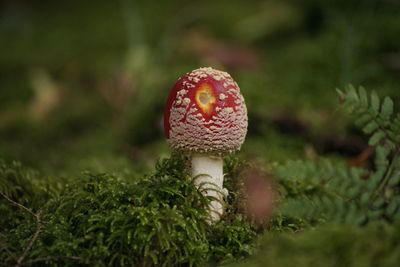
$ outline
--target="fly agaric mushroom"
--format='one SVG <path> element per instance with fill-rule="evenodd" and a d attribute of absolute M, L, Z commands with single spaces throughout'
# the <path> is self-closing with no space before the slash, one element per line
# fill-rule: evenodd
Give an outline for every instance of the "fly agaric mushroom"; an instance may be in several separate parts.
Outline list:
<path fill-rule="evenodd" d="M 168 143 L 175 150 L 188 154 L 192 157 L 192 175 L 195 185 L 202 190 L 204 195 L 212 197 L 209 208 L 211 221 L 218 221 L 223 213 L 223 195 L 227 195 L 227 190 L 223 188 L 223 156 L 239 150 L 246 136 L 248 123 L 246 106 L 243 97 L 237 84 L 228 73 L 210 68 L 200 68 L 186 74 L 178 80 L 169 95 L 164 115 L 164 128 Z"/>

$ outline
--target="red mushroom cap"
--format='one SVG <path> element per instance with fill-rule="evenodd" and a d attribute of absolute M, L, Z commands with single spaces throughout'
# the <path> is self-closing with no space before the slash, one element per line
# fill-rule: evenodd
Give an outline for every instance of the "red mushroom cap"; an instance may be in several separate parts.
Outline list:
<path fill-rule="evenodd" d="M 210 68 L 201 68 L 192 71 L 179 79 L 173 88 L 168 98 L 164 116 L 164 129 L 168 142 L 172 148 L 184 152 L 191 152 L 204 154 L 223 155 L 239 150 L 246 136 L 248 123 L 247 114 L 247 109 L 243 97 L 237 84 L 228 73 Z"/>

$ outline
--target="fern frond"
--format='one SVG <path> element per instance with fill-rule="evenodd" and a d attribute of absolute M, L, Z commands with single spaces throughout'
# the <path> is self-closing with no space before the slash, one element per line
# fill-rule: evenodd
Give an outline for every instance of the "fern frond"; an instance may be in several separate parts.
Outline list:
<path fill-rule="evenodd" d="M 296 216 L 307 219 L 311 222 L 316 221 L 339 222 L 359 225 L 379 221 L 393 221 L 400 216 L 400 134 L 400 114 L 394 114 L 394 102 L 388 97 L 384 97 L 383 102 L 375 92 L 368 94 L 362 86 L 357 89 L 350 85 L 345 92 L 338 90 L 339 96 L 349 110 L 357 115 L 356 123 L 366 134 L 370 135 L 369 144 L 376 146 L 375 153 L 375 170 L 370 170 L 355 168 L 349 168 L 344 165 L 336 164 L 334 168 L 329 159 L 315 162 L 307 161 L 290 162 L 286 165 L 278 168 L 276 173 L 282 186 L 285 199 L 282 203 L 280 211 L 287 216 Z"/>
<path fill-rule="evenodd" d="M 381 142 L 392 149 L 399 147 L 400 139 L 400 113 L 394 113 L 394 107 L 393 100 L 389 97 L 386 96 L 383 100 L 373 90 L 369 97 L 366 91 L 361 85 L 357 90 L 353 85 L 348 85 L 346 88 L 345 93 L 338 89 L 337 90 L 341 99 L 350 112 L 355 114 L 357 117 L 355 124 L 361 128 L 363 132 L 370 136 L 369 141 L 369 145 L 376 145 Z"/>

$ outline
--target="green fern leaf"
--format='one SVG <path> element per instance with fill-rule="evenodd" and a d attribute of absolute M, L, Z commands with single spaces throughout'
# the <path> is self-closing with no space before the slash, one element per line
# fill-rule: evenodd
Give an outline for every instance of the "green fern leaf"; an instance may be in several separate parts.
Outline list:
<path fill-rule="evenodd" d="M 360 106 L 364 108 L 367 108 L 368 106 L 368 98 L 367 93 L 365 89 L 366 88 L 364 88 L 360 86 L 358 90 L 359 98 L 360 102 Z"/>
<path fill-rule="evenodd" d="M 362 114 L 360 117 L 356 119 L 355 123 L 356 125 L 361 127 L 367 123 L 367 122 L 371 121 L 373 117 L 368 113 L 364 113 L 366 114 Z"/>
<path fill-rule="evenodd" d="M 375 91 L 372 91 L 370 98 L 371 98 L 371 109 L 375 112 L 373 113 L 377 114 L 379 113 L 380 105 L 380 100 L 378 96 Z"/>
<path fill-rule="evenodd" d="M 381 130 L 376 131 L 374 134 L 373 134 L 369 140 L 369 145 L 373 146 L 378 144 L 385 136 L 386 134 Z"/>
<path fill-rule="evenodd" d="M 385 120 L 389 120 L 391 116 L 393 113 L 393 102 L 391 98 L 387 97 L 385 97 L 381 108 L 381 117 Z"/>
<path fill-rule="evenodd" d="M 366 134 L 370 134 L 377 130 L 379 127 L 379 126 L 375 121 L 371 121 L 362 129 Z"/>

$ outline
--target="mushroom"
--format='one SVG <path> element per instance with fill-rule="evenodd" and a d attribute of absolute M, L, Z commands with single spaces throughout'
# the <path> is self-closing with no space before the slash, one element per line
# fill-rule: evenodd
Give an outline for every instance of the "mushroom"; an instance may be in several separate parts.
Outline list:
<path fill-rule="evenodd" d="M 205 196 L 210 196 L 211 200 L 209 205 L 210 217 L 210 222 L 219 221 L 224 210 L 223 199 L 229 193 L 223 187 L 223 156 L 239 150 L 246 136 L 248 123 L 247 110 L 243 97 L 237 84 L 228 73 L 207 67 L 196 69 L 180 78 L 172 89 L 168 98 L 164 115 L 164 128 L 166 137 L 169 144 L 173 149 L 191 156 L 192 176 L 195 184 Z"/>

